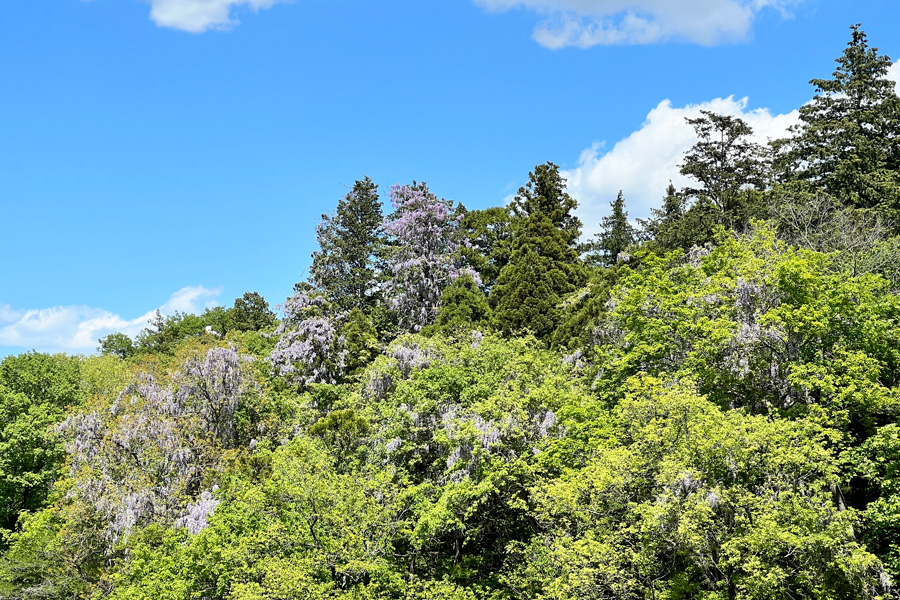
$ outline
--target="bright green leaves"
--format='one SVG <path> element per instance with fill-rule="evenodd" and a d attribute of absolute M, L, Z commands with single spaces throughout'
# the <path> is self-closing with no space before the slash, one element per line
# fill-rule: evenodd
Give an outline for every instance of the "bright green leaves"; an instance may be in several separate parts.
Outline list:
<path fill-rule="evenodd" d="M 51 355 L 32 352 L 7 358 L 0 362 L 0 532 L 13 529 L 20 512 L 42 508 L 64 458 L 62 443 L 53 428 L 69 408 L 82 402 L 85 396 L 81 378 L 81 366 L 79 360 L 61 355 Z"/>
<path fill-rule="evenodd" d="M 611 297 L 612 310 L 598 332 L 600 343 L 597 349 L 601 380 L 611 382 L 602 388 L 613 391 L 611 384 L 639 372 L 689 374 L 700 390 L 721 406 L 745 406 L 760 412 L 781 411 L 802 414 L 813 404 L 827 409 L 835 425 L 844 425 L 852 420 L 863 423 L 891 408 L 894 394 L 886 388 L 896 380 L 897 355 L 894 348 L 896 299 L 885 294 L 885 281 L 871 274 L 853 278 L 831 268 L 827 255 L 787 247 L 775 241 L 770 230 L 760 229 L 744 237 L 723 236 L 717 248 L 686 261 L 675 255 L 646 261 L 642 269 L 624 278 Z"/>
<path fill-rule="evenodd" d="M 541 598 L 689 598 L 701 594 L 709 598 L 790 598 L 799 593 L 812 597 L 870 597 L 878 582 L 879 562 L 853 538 L 854 512 L 841 510 L 833 497 L 838 473 L 826 444 L 828 433 L 812 423 L 770 419 L 720 409 L 693 391 L 694 385 L 647 378 L 630 380 L 628 393 L 616 411 L 621 444 L 598 448 L 592 462 L 534 490 L 537 518 L 544 530 L 528 547 L 529 564 L 520 565 L 512 577 Z"/>

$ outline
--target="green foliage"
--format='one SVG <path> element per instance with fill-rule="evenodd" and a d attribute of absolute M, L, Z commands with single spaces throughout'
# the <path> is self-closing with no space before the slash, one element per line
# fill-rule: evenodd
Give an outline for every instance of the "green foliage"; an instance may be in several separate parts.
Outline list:
<path fill-rule="evenodd" d="M 835 61 L 839 64 L 831 79 L 814 79 L 810 82 L 816 89 L 815 99 L 799 108 L 801 123 L 791 129 L 792 137 L 774 142 L 777 153 L 775 167 L 779 180 L 790 189 L 810 192 L 818 190 L 837 198 L 846 205 L 858 208 L 877 208 L 892 219 L 896 219 L 900 205 L 900 99 L 895 92 L 895 82 L 886 77 L 891 61 L 868 44 L 867 36 L 858 25 L 853 25 L 851 39 L 842 55 Z"/>
<path fill-rule="evenodd" d="M 60 422 L 67 409 L 81 403 L 84 399 L 79 361 L 75 358 L 33 352 L 5 358 L 0 364 L 0 546 L 3 530 L 12 530 L 20 513 L 41 508 L 46 500 L 64 456 L 62 444 L 53 428 Z"/>
<path fill-rule="evenodd" d="M 565 192 L 565 182 L 556 164 L 547 163 L 537 166 L 529 176 L 529 182 L 520 189 L 512 205 L 513 216 L 510 260 L 502 269 L 489 298 L 497 327 L 507 334 L 529 331 L 540 339 L 551 335 L 561 317 L 559 305 L 564 295 L 577 289 L 584 279 L 583 269 L 578 257 L 576 243 L 582 223 L 572 213 L 578 203 Z"/>
<path fill-rule="evenodd" d="M 662 207 L 651 209 L 651 218 L 638 221 L 642 229 L 641 235 L 650 242 L 650 246 L 661 254 L 677 250 L 687 250 L 695 246 L 702 246 L 713 238 L 714 232 L 721 219 L 718 210 L 706 196 L 701 196 L 694 202 L 689 204 L 683 193 L 677 191 L 671 181 L 667 188 Z"/>
<path fill-rule="evenodd" d="M 376 186 L 369 177 L 355 182 L 353 188 L 339 202 L 334 215 L 322 215 L 322 221 L 317 228 L 317 236 L 320 248 L 314 253 L 309 278 L 325 293 L 329 300 L 346 310 L 354 308 L 369 308 L 373 305 L 377 291 L 375 285 L 378 278 L 377 261 L 384 243 L 381 231 L 382 211 Z"/>
<path fill-rule="evenodd" d="M 123 359 L 131 357 L 135 353 L 136 349 L 133 341 L 128 335 L 118 332 L 116 332 L 98 340 L 100 345 L 97 350 L 104 355 L 112 355 Z"/>
<path fill-rule="evenodd" d="M 880 582 L 879 561 L 854 539 L 853 528 L 859 517 L 851 510 L 839 510 L 831 490 L 837 479 L 837 469 L 827 448 L 829 433 L 811 422 L 774 421 L 736 411 L 725 412 L 692 391 L 694 386 L 644 377 L 629 382 L 626 396 L 615 412 L 620 443 L 598 447 L 588 465 L 535 487 L 535 515 L 543 532 L 522 548 L 508 581 L 527 598 L 760 598 L 871 598 L 888 591 Z"/>
<path fill-rule="evenodd" d="M 371 319 L 360 309 L 354 308 L 350 312 L 346 322 L 341 329 L 341 336 L 344 341 L 346 354 L 345 359 L 345 370 L 348 375 L 352 376 L 357 374 L 374 360 L 380 349 L 378 333 Z"/>
<path fill-rule="evenodd" d="M 868 502 L 864 510 L 865 522 L 864 534 L 867 542 L 872 549 L 881 556 L 887 566 L 896 577 L 900 572 L 900 426 L 895 422 L 881 428 L 860 446 L 849 451 L 846 456 L 850 473 L 862 479 L 863 483 L 860 491 Z"/>
<path fill-rule="evenodd" d="M 471 275 L 462 275 L 456 279 L 444 289 L 440 302 L 440 308 L 434 325 L 426 328 L 425 332 L 439 332 L 450 334 L 469 331 L 473 329 L 486 327 L 490 322 L 491 316 L 487 299 Z"/>
<path fill-rule="evenodd" d="M 470 211 L 465 214 L 461 223 L 461 227 L 470 245 L 463 248 L 463 252 L 468 262 L 479 274 L 484 288 L 489 291 L 496 281 L 501 270 L 509 262 L 510 244 L 512 235 L 510 210 L 505 207 L 493 207 L 487 209 Z"/>
<path fill-rule="evenodd" d="M 636 244 L 620 193 L 601 237 L 605 266 L 583 265 L 578 258 L 579 221 L 556 164 L 538 165 L 511 206 L 470 212 L 432 195 L 422 183 L 392 188 L 396 212 L 384 225 L 394 247 L 383 253 L 376 188 L 369 179 L 359 182 L 320 227 L 312 284 L 299 284 L 277 325 L 265 299 L 254 292 L 198 315 L 157 315 L 136 342 L 118 333 L 100 340 L 102 356 L 74 358 L 30 353 L 0 361 L 0 598 L 228 599 L 568 600 L 573 599 L 720 600 L 894 598 L 900 570 L 900 349 L 900 238 L 892 237 L 897 200 L 897 101 L 883 77 L 889 61 L 870 48 L 856 27 L 833 80 L 813 80 L 821 95 L 803 109 L 793 139 L 777 142 L 779 184 L 768 190 L 768 160 L 742 120 L 706 112 L 691 121 L 700 140 L 685 157 L 681 169 L 698 183 L 679 192 L 671 184 Z M 379 259 L 390 260 L 391 280 L 381 280 Z M 773 224 L 757 222 L 765 198 Z M 424 331 L 392 339 L 401 328 Z"/>
<path fill-rule="evenodd" d="M 222 329 L 225 322 L 225 315 L 217 311 L 200 316 L 176 311 L 174 315 L 164 316 L 158 309 L 149 322 L 149 326 L 140 332 L 137 337 L 137 347 L 139 352 L 173 356 L 181 342 L 189 338 L 196 338 L 205 334 L 207 325 L 213 328 L 214 323 Z M 220 334 L 225 332 L 213 330 Z M 208 315 L 212 320 L 207 320 Z"/>
<path fill-rule="evenodd" d="M 681 174 L 690 177 L 699 183 L 699 187 L 686 187 L 681 194 L 686 198 L 694 198 L 708 202 L 717 209 L 717 222 L 732 230 L 743 231 L 749 226 L 751 219 L 761 217 L 765 209 L 760 192 L 766 186 L 769 158 L 765 148 L 748 140 L 753 131 L 746 122 L 739 118 L 701 110 L 702 117 L 686 120 L 694 128 L 698 141 L 686 154 L 680 168 Z"/>
<path fill-rule="evenodd" d="M 258 292 L 245 292 L 241 298 L 235 299 L 233 308 L 228 311 L 227 329 L 239 331 L 258 331 L 270 329 L 275 324 L 275 314 L 270 310 L 268 302 Z M 217 332 L 224 333 L 224 329 Z"/>
<path fill-rule="evenodd" d="M 636 229 L 629 223 L 623 194 L 620 190 L 615 201 L 611 203 L 612 213 L 601 221 L 601 230 L 596 236 L 596 240 L 593 245 L 594 249 L 594 254 L 591 261 L 604 266 L 611 266 L 624 256 L 634 243 L 636 238 Z"/>
<path fill-rule="evenodd" d="M 836 425 L 866 431 L 896 405 L 891 389 L 898 380 L 898 353 L 890 341 L 895 335 L 896 296 L 885 295 L 886 281 L 874 275 L 850 276 L 831 268 L 829 256 L 788 247 L 775 240 L 772 230 L 764 228 L 742 237 L 724 235 L 713 252 L 684 259 L 675 253 L 662 258 L 648 258 L 643 269 L 628 276 L 612 293 L 613 308 L 599 331 L 600 344 L 596 350 L 604 389 L 613 390 L 628 377 L 639 372 L 691 374 L 702 392 L 722 406 L 745 406 L 757 412 L 800 415 L 809 412 L 811 406 L 821 407 Z"/>

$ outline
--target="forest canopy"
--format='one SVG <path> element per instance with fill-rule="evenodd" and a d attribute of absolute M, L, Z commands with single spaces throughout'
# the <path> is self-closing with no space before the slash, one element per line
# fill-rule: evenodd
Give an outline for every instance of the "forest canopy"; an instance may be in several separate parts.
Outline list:
<path fill-rule="evenodd" d="M 278 308 L 254 291 L 200 314 L 156 315 L 135 339 L 118 332 L 99 340 L 98 355 L 84 357 L 30 352 L 0 360 L 0 598 L 4 599 L 233 600 L 405 598 L 419 600 L 620 599 L 685 600 L 894 598 L 900 578 L 900 101 L 887 73 L 891 63 L 856 25 L 830 79 L 812 79 L 815 94 L 786 138 L 764 146 L 751 141 L 751 127 L 738 117 L 707 112 L 689 120 L 698 140 L 679 165 L 690 186 L 660 190 L 661 204 L 647 220 L 629 221 L 626 189 L 616 196 L 596 238 L 586 241 L 561 169 L 552 162 L 537 165 L 509 205 L 473 211 L 416 181 L 389 188 L 386 208 L 373 180 L 362 177 L 314 229 L 318 243 L 308 279 Z"/>

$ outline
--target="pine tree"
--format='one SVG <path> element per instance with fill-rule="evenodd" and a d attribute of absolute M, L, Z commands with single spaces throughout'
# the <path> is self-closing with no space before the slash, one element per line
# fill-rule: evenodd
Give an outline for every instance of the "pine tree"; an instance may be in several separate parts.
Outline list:
<path fill-rule="evenodd" d="M 376 300 L 378 275 L 377 268 L 377 259 L 383 245 L 381 226 L 383 217 L 376 186 L 369 177 L 356 181 L 349 193 L 339 201 L 336 211 L 333 215 L 322 215 L 322 220 L 316 230 L 320 249 L 313 254 L 310 280 L 326 294 L 327 298 L 341 309 L 370 308 Z"/>
<path fill-rule="evenodd" d="M 242 297 L 235 299 L 233 307 L 228 313 L 229 328 L 239 331 L 258 331 L 271 327 L 275 321 L 275 314 L 271 311 L 268 303 L 260 293 L 254 291 L 244 293 Z"/>
<path fill-rule="evenodd" d="M 506 333 L 529 331 L 540 337 L 545 337 L 552 333 L 560 319 L 561 312 L 559 307 L 562 297 L 578 288 L 585 277 L 576 248 L 576 242 L 580 234 L 581 222 L 573 213 L 578 203 L 565 192 L 565 179 L 560 175 L 558 166 L 552 163 L 537 166 L 529 176 L 529 182 L 520 189 L 510 208 L 513 216 L 510 260 L 502 269 L 489 299 L 493 308 L 497 328 Z"/>
<path fill-rule="evenodd" d="M 762 146 L 751 141 L 752 130 L 748 124 L 740 118 L 701 110 L 702 117 L 685 119 L 694 129 L 698 140 L 686 154 L 679 172 L 697 181 L 699 185 L 685 187 L 681 194 L 687 199 L 694 198 L 696 202 L 707 201 L 718 209 L 719 222 L 726 227 L 740 231 L 745 230 L 752 218 L 762 216 L 763 208 L 760 192 L 766 188 L 768 167 L 768 151 Z"/>
<path fill-rule="evenodd" d="M 814 100 L 800 108 L 800 123 L 791 128 L 792 137 L 775 141 L 773 145 L 777 153 L 775 165 L 779 180 L 790 191 L 827 193 L 848 206 L 859 208 L 880 208 L 895 217 L 900 209 L 900 101 L 895 90 L 895 82 L 885 78 L 892 61 L 868 45 L 867 37 L 858 24 L 851 27 L 852 38 L 837 63 L 832 79 L 814 79 L 809 82 L 817 89 Z"/>
<path fill-rule="evenodd" d="M 638 221 L 642 228 L 641 237 L 652 242 L 652 246 L 657 252 L 664 253 L 676 250 L 686 250 L 696 245 L 702 245 L 711 239 L 716 226 L 720 222 L 721 212 L 705 197 L 701 197 L 688 207 L 687 199 L 669 182 L 661 209 L 651 209 L 651 218 Z"/>
<path fill-rule="evenodd" d="M 596 252 L 594 260 L 603 266 L 610 266 L 616 263 L 620 256 L 624 253 L 635 243 L 636 229 L 629 223 L 623 193 L 620 189 L 615 201 L 611 203 L 612 213 L 601 221 L 601 232 L 597 234 L 594 245 Z"/>

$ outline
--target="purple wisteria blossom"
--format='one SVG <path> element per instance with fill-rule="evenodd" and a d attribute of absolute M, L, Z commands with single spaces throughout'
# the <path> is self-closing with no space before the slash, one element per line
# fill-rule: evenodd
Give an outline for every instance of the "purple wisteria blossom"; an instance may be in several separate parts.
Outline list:
<path fill-rule="evenodd" d="M 108 410 L 76 414 L 65 420 L 58 428 L 68 437 L 67 450 L 75 486 L 70 493 L 92 507 L 105 526 L 104 535 L 111 546 L 130 533 L 135 526 L 155 522 L 171 525 L 191 514 L 197 516 L 189 528 L 201 522 L 199 516 L 212 511 L 202 497 L 196 499 L 204 474 L 214 467 L 225 449 L 236 443 L 235 413 L 254 387 L 241 368 L 250 358 L 241 357 L 233 348 L 212 348 L 203 359 L 190 359 L 167 386 L 147 374 L 124 390 Z"/>
<path fill-rule="evenodd" d="M 190 534 L 194 535 L 206 528 L 208 524 L 207 519 L 214 512 L 220 501 L 216 500 L 210 491 L 203 491 L 195 502 L 189 504 L 186 511 L 176 522 L 176 526 L 186 528 Z"/>
<path fill-rule="evenodd" d="M 465 273 L 471 275 L 480 286 L 480 279 L 474 271 L 463 268 L 461 250 L 464 244 L 460 226 L 460 216 L 454 214 L 452 202 L 440 199 L 430 193 L 424 184 L 392 186 L 390 193 L 395 212 L 386 218 L 383 228 L 394 244 L 387 264 L 392 278 L 385 284 L 385 296 L 390 307 L 398 316 L 401 326 L 410 331 L 418 331 L 435 320 L 443 290 L 453 279 Z"/>
<path fill-rule="evenodd" d="M 316 383 L 337 384 L 344 372 L 346 352 L 344 339 L 338 332 L 343 315 L 335 313 L 331 305 L 320 295 L 301 292 L 288 299 L 283 306 L 283 318 L 274 334 L 280 336 L 268 359 L 280 374 L 301 387 Z"/>

